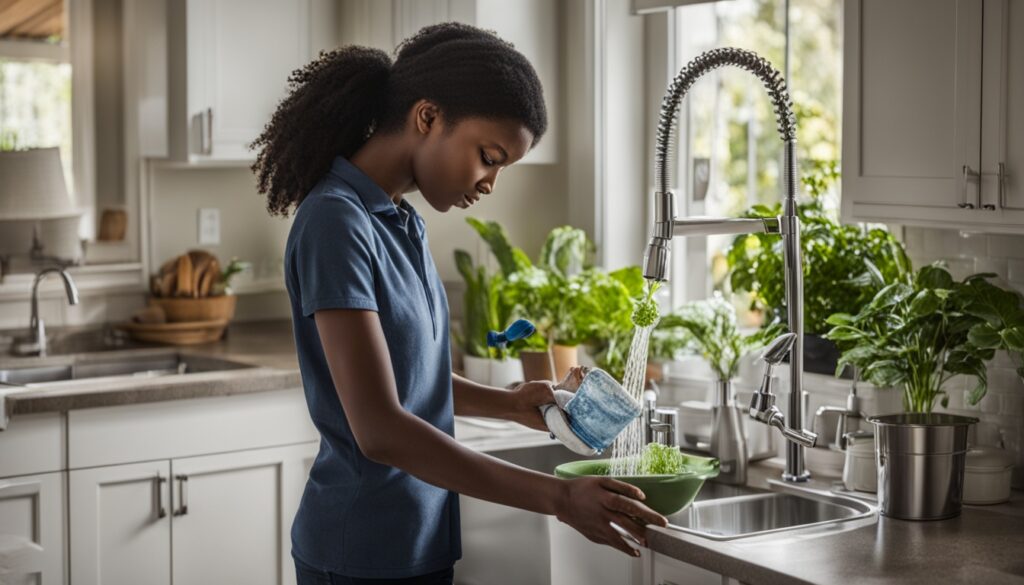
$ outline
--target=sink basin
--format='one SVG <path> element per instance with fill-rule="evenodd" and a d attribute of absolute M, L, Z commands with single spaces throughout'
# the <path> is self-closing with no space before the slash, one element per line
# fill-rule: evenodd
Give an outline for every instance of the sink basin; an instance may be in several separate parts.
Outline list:
<path fill-rule="evenodd" d="M 0 368 L 0 384 L 11 386 L 29 386 L 48 383 L 95 378 L 127 376 L 150 377 L 248 368 L 253 366 L 229 360 L 177 353 L 153 354 L 99 360 L 93 359 L 81 359 L 63 363 L 23 367 Z"/>
<path fill-rule="evenodd" d="M 738 486 L 721 483 L 712 480 L 706 482 L 698 493 L 695 499 L 696 502 L 749 495 L 767 493 L 767 490 L 750 487 L 743 485 Z"/>
<path fill-rule="evenodd" d="M 669 528 L 715 540 L 729 540 L 763 534 L 872 517 L 876 510 L 867 502 L 816 492 L 806 494 L 794 492 L 768 492 L 698 501 L 682 512 L 668 517 Z"/>

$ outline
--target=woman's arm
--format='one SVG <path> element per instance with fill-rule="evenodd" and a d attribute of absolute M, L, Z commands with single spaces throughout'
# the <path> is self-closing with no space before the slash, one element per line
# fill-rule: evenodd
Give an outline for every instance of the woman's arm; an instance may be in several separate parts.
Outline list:
<path fill-rule="evenodd" d="M 371 311 L 335 309 L 315 312 L 315 319 L 329 368 L 343 408 L 360 450 L 371 460 L 401 469 L 431 484 L 477 498 L 540 513 L 555 515 L 593 541 L 609 545 L 631 555 L 633 551 L 609 524 L 614 522 L 645 544 L 643 523 L 666 525 L 667 520 L 639 502 L 643 494 L 637 487 L 609 478 L 592 477 L 561 481 L 549 475 L 525 469 L 464 447 L 449 436 L 402 408 L 399 401 L 388 350 L 377 313 Z"/>
<path fill-rule="evenodd" d="M 537 407 L 554 402 L 551 383 L 544 381 L 528 382 L 518 385 L 513 391 L 480 384 L 453 373 L 452 378 L 454 401 L 454 411 L 456 415 L 489 417 L 510 420 L 538 430 L 548 431 L 547 427 Z"/>

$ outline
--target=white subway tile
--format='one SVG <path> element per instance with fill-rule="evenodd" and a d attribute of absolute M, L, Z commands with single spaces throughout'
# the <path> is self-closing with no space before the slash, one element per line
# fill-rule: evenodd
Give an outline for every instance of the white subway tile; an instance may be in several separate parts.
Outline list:
<path fill-rule="evenodd" d="M 1008 261 L 1005 259 L 977 258 L 974 261 L 974 273 L 994 273 L 998 276 L 992 280 L 994 284 L 1005 286 L 1007 281 Z"/>
<path fill-rule="evenodd" d="M 988 253 L 988 234 L 960 231 L 957 240 L 957 256 L 965 258 L 975 258 L 986 257 Z"/>
<path fill-rule="evenodd" d="M 988 255 L 993 258 L 1024 258 L 1024 236 L 996 234 L 991 234 L 988 238 Z"/>

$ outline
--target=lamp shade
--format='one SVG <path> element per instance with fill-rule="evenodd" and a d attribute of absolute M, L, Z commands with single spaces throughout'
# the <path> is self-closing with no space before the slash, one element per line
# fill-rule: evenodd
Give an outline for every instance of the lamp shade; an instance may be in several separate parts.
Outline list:
<path fill-rule="evenodd" d="M 0 220 L 34 220 L 67 218 L 81 215 L 81 210 L 77 209 L 69 195 L 66 186 L 58 147 L 0 152 Z"/>

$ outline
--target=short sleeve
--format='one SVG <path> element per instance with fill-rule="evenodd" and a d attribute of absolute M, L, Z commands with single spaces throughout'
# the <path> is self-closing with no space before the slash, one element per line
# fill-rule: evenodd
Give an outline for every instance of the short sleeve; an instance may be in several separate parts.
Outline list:
<path fill-rule="evenodd" d="M 314 204 L 296 216 L 296 222 L 301 222 L 291 251 L 295 279 L 299 289 L 302 314 L 310 318 L 317 310 L 341 308 L 378 311 L 374 283 L 373 229 L 365 210 L 358 204 L 339 197 L 324 196 L 308 202 Z"/>

